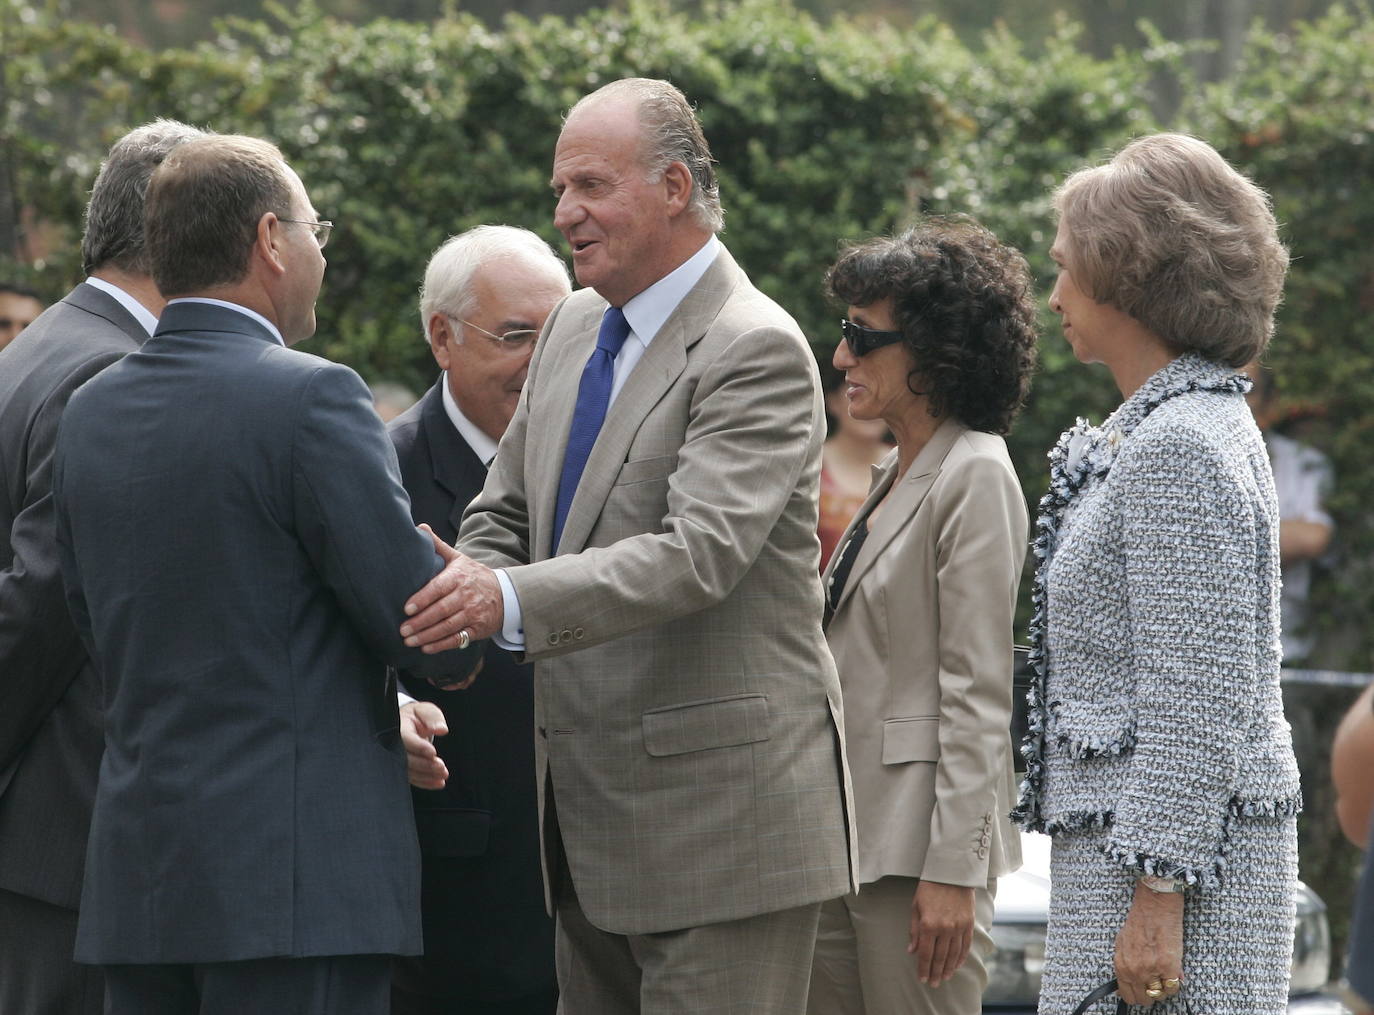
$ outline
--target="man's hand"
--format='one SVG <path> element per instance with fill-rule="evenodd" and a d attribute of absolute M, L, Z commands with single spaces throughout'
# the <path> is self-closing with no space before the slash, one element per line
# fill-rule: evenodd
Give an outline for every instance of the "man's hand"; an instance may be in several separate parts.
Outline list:
<path fill-rule="evenodd" d="M 918 885 L 911 904 L 910 938 L 907 951 L 916 957 L 918 977 L 922 983 L 937 987 L 951 978 L 966 959 L 972 944 L 975 908 L 973 888 L 921 880 Z"/>
<path fill-rule="evenodd" d="M 405 611 L 409 619 L 399 628 L 407 646 L 420 647 L 427 654 L 465 647 L 471 641 L 488 638 L 499 632 L 504 618 L 504 606 L 500 584 L 493 571 L 458 552 L 434 534 L 428 526 L 423 524 L 419 527 L 432 537 L 437 552 L 447 565 L 405 604 Z"/>
<path fill-rule="evenodd" d="M 432 702 L 416 701 L 405 704 L 400 711 L 400 726 L 402 742 L 406 752 L 408 778 L 411 785 L 417 788 L 431 790 L 443 789 L 449 774 L 433 743 L 433 737 L 447 734 L 448 728 L 441 709 Z"/>

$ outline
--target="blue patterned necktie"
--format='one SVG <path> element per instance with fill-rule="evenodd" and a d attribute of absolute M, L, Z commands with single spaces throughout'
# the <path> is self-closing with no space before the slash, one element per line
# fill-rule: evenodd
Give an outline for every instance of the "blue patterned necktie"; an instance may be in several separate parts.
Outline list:
<path fill-rule="evenodd" d="M 570 430 L 557 496 L 551 550 L 556 553 L 572 499 L 606 415 L 613 383 L 614 361 L 632 329 L 620 308 L 612 306 L 606 310 L 599 330 L 595 349 L 589 358 L 582 374 Z"/>

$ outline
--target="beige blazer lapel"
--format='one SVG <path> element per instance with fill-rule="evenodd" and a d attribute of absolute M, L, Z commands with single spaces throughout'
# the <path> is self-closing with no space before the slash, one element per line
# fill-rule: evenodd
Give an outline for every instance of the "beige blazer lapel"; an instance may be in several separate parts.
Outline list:
<path fill-rule="evenodd" d="M 947 418 L 917 455 L 904 477 L 895 477 L 897 466 L 897 453 L 895 449 L 882 464 L 883 473 L 837 546 L 842 549 L 859 520 L 892 489 L 891 499 L 874 522 L 847 579 L 841 597 L 834 610 L 836 614 L 843 608 L 866 571 L 872 566 L 885 548 L 913 518 L 938 475 L 941 465 L 956 441 L 968 429 L 952 418 Z M 839 550 L 832 557 L 831 566 L 839 555 Z M 831 567 L 827 567 L 827 583 Z"/>
<path fill-rule="evenodd" d="M 584 549 L 624 463 L 629 447 L 645 418 L 686 369 L 688 349 L 702 337 L 739 281 L 740 271 L 724 248 L 652 339 L 611 406 L 587 462 L 572 501 L 556 553 L 574 553 Z M 556 490 L 558 478 L 555 474 L 553 482 Z M 573 406 L 567 410 L 570 421 Z M 560 474 L 562 455 L 557 466 Z"/>

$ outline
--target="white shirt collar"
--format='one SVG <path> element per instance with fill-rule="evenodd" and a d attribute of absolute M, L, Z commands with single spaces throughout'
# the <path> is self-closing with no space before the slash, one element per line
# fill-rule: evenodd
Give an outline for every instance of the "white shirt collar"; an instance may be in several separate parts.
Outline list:
<path fill-rule="evenodd" d="M 203 297 L 183 297 L 170 300 L 168 306 L 184 303 L 198 303 L 210 305 L 239 312 L 263 325 L 275 338 L 278 343 L 285 346 L 286 344 L 279 330 L 275 324 L 260 314 L 245 306 L 227 301 Z"/>
<path fill-rule="evenodd" d="M 157 320 L 156 316 L 128 293 L 119 287 L 103 279 L 91 276 L 84 279 L 87 284 L 109 295 L 130 313 L 147 332 L 151 336 L 155 331 Z"/>
<path fill-rule="evenodd" d="M 464 415 L 452 395 L 449 386 L 446 370 L 441 377 L 441 399 L 448 417 L 461 436 L 485 466 L 489 466 L 496 455 L 499 444 L 481 430 Z"/>
<path fill-rule="evenodd" d="M 622 309 L 635 337 L 646 347 L 692 288 L 698 283 L 721 249 L 718 239 L 712 234 L 700 249 L 677 268 L 629 300 Z"/>

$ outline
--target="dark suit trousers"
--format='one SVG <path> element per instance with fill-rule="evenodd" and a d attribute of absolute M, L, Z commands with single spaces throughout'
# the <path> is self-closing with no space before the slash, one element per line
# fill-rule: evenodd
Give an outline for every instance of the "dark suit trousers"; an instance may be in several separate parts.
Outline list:
<path fill-rule="evenodd" d="M 307 958 L 277 958 L 218 963 L 188 964 L 111 965 L 105 967 L 108 995 L 107 1015 L 388 1015 L 391 956 L 350 955 Z"/>
<path fill-rule="evenodd" d="M 0 1013 L 22 1013 L 26 1015 L 100 1015 L 103 1009 L 104 987 L 99 969 L 75 964 L 72 959 L 78 915 L 75 911 L 0 889 Z"/>
<path fill-rule="evenodd" d="M 552 1015 L 556 1011 L 558 995 L 555 987 L 549 986 L 523 997 L 498 1001 L 486 1001 L 424 996 L 407 991 L 393 984 L 392 990 L 391 1015 Z"/>

